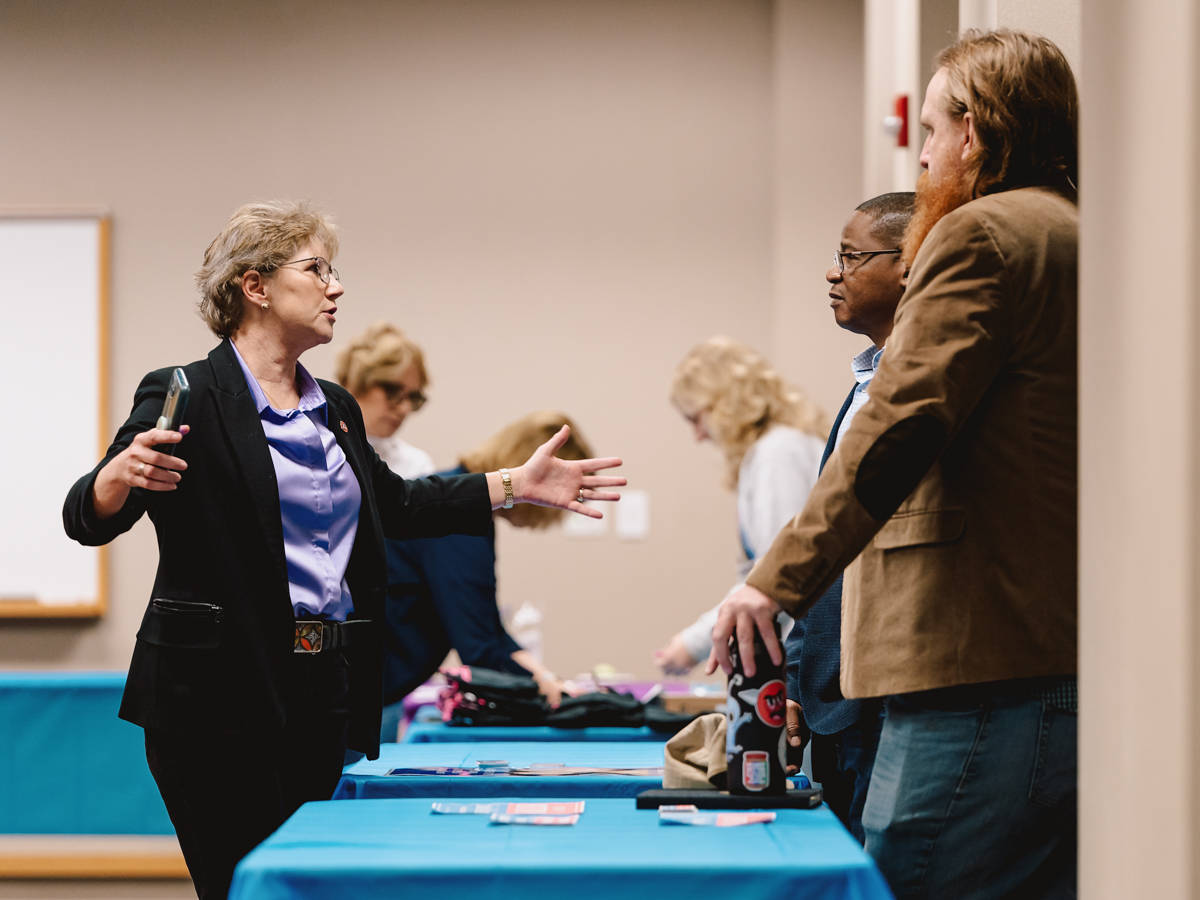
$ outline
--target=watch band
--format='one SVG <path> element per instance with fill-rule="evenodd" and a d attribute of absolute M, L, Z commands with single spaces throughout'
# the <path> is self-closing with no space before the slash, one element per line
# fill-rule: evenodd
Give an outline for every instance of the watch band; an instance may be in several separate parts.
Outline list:
<path fill-rule="evenodd" d="M 511 509 L 514 504 L 514 498 L 510 473 L 507 468 L 500 468 L 499 473 L 501 477 L 505 494 L 503 509 Z"/>

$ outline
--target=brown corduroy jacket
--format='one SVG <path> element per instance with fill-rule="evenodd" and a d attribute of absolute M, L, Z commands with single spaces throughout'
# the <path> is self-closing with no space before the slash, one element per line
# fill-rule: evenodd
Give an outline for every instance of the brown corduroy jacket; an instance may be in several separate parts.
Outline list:
<path fill-rule="evenodd" d="M 988 195 L 960 207 L 935 224 L 917 255 L 887 348 L 863 406 L 831 456 L 803 511 L 786 527 L 746 580 L 794 614 L 803 614 L 844 569 L 840 683 L 846 697 L 869 697 L 985 681 L 1075 673 L 1077 612 L 1077 278 L 1078 206 L 1049 189 L 1025 188 Z"/>

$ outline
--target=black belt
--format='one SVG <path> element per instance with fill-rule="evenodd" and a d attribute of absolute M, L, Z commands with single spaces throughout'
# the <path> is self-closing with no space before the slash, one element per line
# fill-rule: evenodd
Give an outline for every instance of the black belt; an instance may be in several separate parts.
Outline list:
<path fill-rule="evenodd" d="M 293 652 L 301 654 L 316 654 L 350 647 L 362 640 L 364 627 L 370 625 L 370 620 L 351 620 L 344 622 L 334 622 L 322 620 L 296 619 L 295 626 Z"/>

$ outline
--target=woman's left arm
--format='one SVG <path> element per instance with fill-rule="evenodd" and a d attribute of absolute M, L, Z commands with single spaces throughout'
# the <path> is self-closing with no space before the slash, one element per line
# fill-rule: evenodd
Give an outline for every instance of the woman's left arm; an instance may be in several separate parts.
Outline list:
<path fill-rule="evenodd" d="M 375 494 L 383 531 L 387 537 L 399 540 L 441 536 L 452 534 L 484 535 L 487 531 L 490 511 L 506 506 L 506 487 L 499 472 L 405 480 L 392 472 L 368 445 Z M 600 476 L 590 473 L 622 465 L 621 459 L 560 460 L 553 455 L 569 438 L 569 428 L 565 425 L 556 435 L 539 448 L 525 464 L 509 470 L 513 502 L 561 508 L 594 518 L 603 518 L 599 511 L 583 504 L 580 500 L 619 501 L 619 494 L 601 489 L 626 485 L 626 479 L 618 476 Z M 362 429 L 361 415 L 355 405 L 353 412 L 358 428 Z"/>

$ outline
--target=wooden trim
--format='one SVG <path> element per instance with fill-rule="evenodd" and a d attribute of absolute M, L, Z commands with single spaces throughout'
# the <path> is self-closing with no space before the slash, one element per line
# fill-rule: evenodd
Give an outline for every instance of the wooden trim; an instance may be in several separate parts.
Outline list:
<path fill-rule="evenodd" d="M 97 619 L 105 613 L 105 603 L 47 604 L 35 599 L 0 601 L 0 619 Z M 101 572 L 105 574 L 106 567 L 102 556 Z"/>
<path fill-rule="evenodd" d="M 17 205 L 0 205 L 0 218 L 41 218 L 90 219 L 105 219 L 111 217 L 111 211 L 109 207 L 100 205 L 54 206 L 33 206 L 25 207 Z"/>
<path fill-rule="evenodd" d="M 100 267 L 99 277 L 98 318 L 98 376 L 98 448 L 97 459 L 103 459 L 107 448 L 110 431 L 109 414 L 111 363 L 111 218 L 105 215 L 100 218 L 98 226 Z M 97 589 L 94 617 L 99 618 L 107 612 L 109 588 L 109 545 L 103 545 L 98 548 Z"/>
<path fill-rule="evenodd" d="M 115 879 L 190 879 L 182 854 L 175 858 L 152 855 L 111 856 L 107 855 L 53 856 L 0 857 L 0 879 L 74 879 L 110 878 Z"/>
<path fill-rule="evenodd" d="M 668 712 L 694 714 L 703 714 L 716 712 L 718 707 L 724 712 L 725 697 L 720 695 L 700 696 L 676 696 L 660 695 L 663 707 Z"/>
<path fill-rule="evenodd" d="M 0 879 L 36 878 L 41 879 L 106 878 L 119 879 L 184 879 L 190 877 L 175 836 L 157 835 L 0 835 Z"/>

